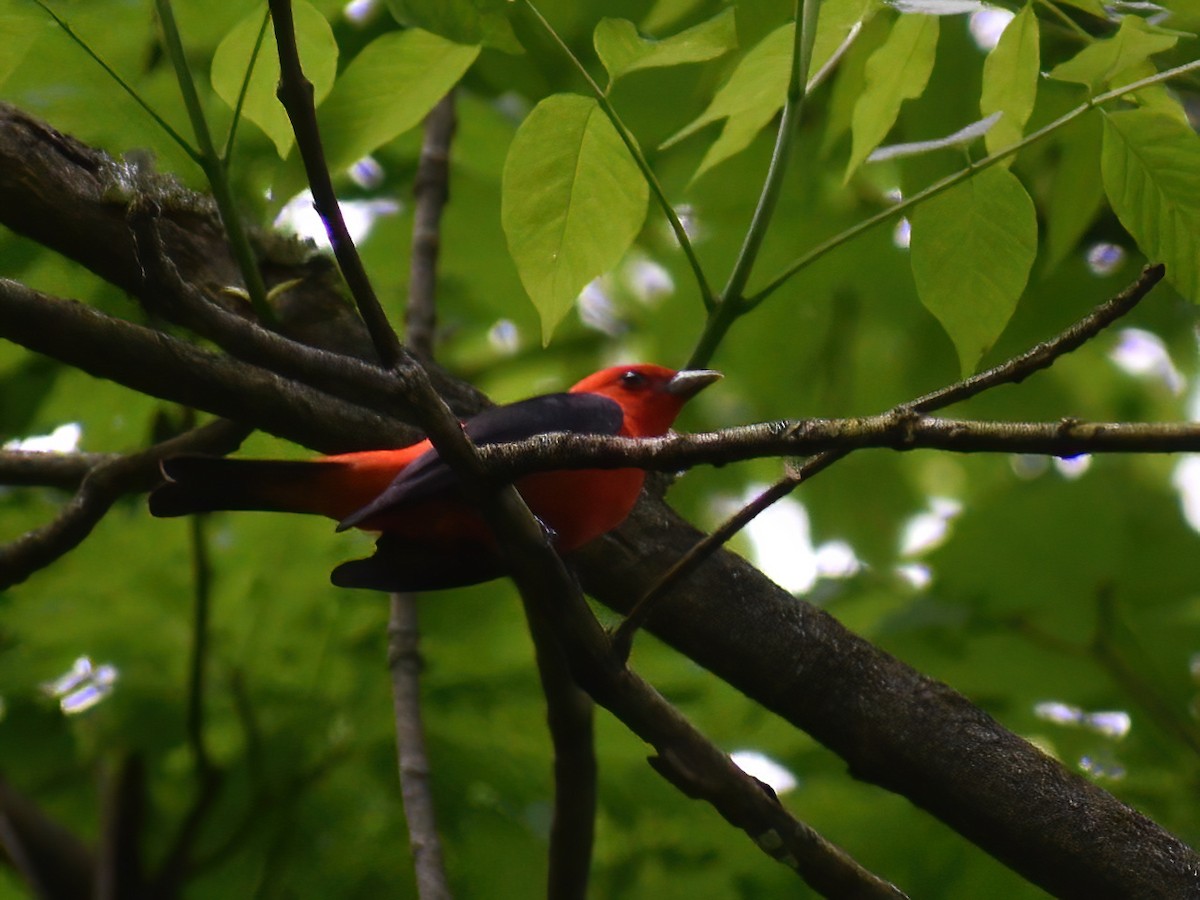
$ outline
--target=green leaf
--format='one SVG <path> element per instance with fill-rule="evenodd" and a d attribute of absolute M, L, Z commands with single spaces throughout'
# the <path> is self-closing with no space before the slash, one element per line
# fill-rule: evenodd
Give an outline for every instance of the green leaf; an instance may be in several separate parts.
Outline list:
<path fill-rule="evenodd" d="M 616 265 L 634 240 L 645 219 L 649 190 L 637 167 L 610 121 L 592 98 L 561 94 L 545 98 L 527 117 L 514 137 L 503 173 L 501 220 L 522 283 L 540 314 L 545 343 L 589 281 Z"/>
<path fill-rule="evenodd" d="M 1025 125 L 1033 109 L 1036 97 L 1040 63 L 1038 23 L 1031 4 L 1027 4 L 1006 27 L 997 45 L 988 55 L 984 63 L 980 111 L 985 116 L 998 112 L 1004 115 L 984 138 L 988 153 L 994 153 L 1015 143 L 1023 137 Z M 1011 164 L 1011 156 L 1004 164 Z"/>
<path fill-rule="evenodd" d="M 513 5 L 509 0 L 386 0 L 395 19 L 405 26 L 421 28 L 459 44 L 479 44 L 516 54 L 524 51 L 508 19 L 508 13 Z"/>
<path fill-rule="evenodd" d="M 9 75 L 23 60 L 38 37 L 55 27 L 49 17 L 29 4 L 12 10 L 6 9 L 0 13 L 0 33 L 4 38 L 0 43 L 0 85 L 2 85 Z"/>
<path fill-rule="evenodd" d="M 1168 278 L 1185 297 L 1200 303 L 1200 172 L 1200 136 L 1174 118 L 1155 111 L 1138 109 L 1105 114 L 1101 167 L 1104 186 L 1115 214 L 1149 259 L 1166 264 Z"/>
<path fill-rule="evenodd" d="M 641 22 L 642 29 L 647 32 L 654 33 L 669 27 L 690 14 L 704 2 L 704 0 L 656 0 L 645 15 Z"/>
<path fill-rule="evenodd" d="M 1102 19 L 1106 18 L 1107 14 L 1103 4 L 1103 0 L 1061 0 L 1066 4 L 1082 10 Z"/>
<path fill-rule="evenodd" d="M 856 103 L 852 119 L 852 149 L 844 177 L 846 182 L 873 150 L 883 141 L 895 123 L 904 100 L 917 97 L 923 92 L 932 71 L 939 33 L 939 17 L 924 15 L 902 15 L 897 21 L 886 41 L 872 55 L 866 65 L 866 88 Z"/>
<path fill-rule="evenodd" d="M 318 113 L 327 162 L 331 170 L 340 171 L 421 122 L 429 111 L 460 79 L 478 55 L 479 47 L 456 44 L 429 32 L 414 28 L 385 34 L 371 42 L 346 68 Z M 293 196 L 304 184 L 303 169 L 295 153 L 274 187 L 281 201 Z"/>
<path fill-rule="evenodd" d="M 1178 35 L 1164 33 L 1154 29 L 1139 17 L 1131 15 L 1124 17 L 1116 36 L 1089 44 L 1073 58 L 1054 67 L 1049 74 L 1051 78 L 1084 84 L 1094 93 L 1107 86 L 1117 86 L 1128 81 L 1129 71 L 1144 63 L 1152 56 L 1170 49 L 1178 42 Z"/>
<path fill-rule="evenodd" d="M 594 29 L 593 40 L 597 54 L 608 72 L 611 84 L 627 72 L 654 67 L 665 67 L 712 60 L 737 47 L 737 33 L 732 6 L 709 20 L 668 38 L 658 40 L 642 37 L 633 23 L 625 19 L 603 18 Z"/>
<path fill-rule="evenodd" d="M 955 345 L 964 375 L 970 373 L 1006 327 L 1024 288 L 1037 250 L 1037 223 L 1033 204 L 1017 177 L 1004 168 L 992 167 L 922 204 L 912 217 L 911 264 L 920 299 L 939 321 Z"/>
<path fill-rule="evenodd" d="M 242 107 L 243 115 L 258 126 L 274 143 L 281 158 L 286 156 L 293 143 L 293 134 L 286 112 L 275 94 L 280 72 L 274 33 L 269 23 L 253 69 Z M 314 86 L 314 102 L 320 103 L 333 86 L 337 68 L 338 46 L 329 25 L 323 15 L 307 0 L 298 0 L 293 7 L 298 48 L 306 77 Z M 214 91 L 232 108 L 236 107 L 253 49 L 263 23 L 264 10 L 256 9 L 229 32 L 215 50 L 211 67 L 211 80 Z"/>
<path fill-rule="evenodd" d="M 725 124 L 719 137 L 706 153 L 693 178 L 697 179 L 711 168 L 742 151 L 782 108 L 785 102 L 794 42 L 794 23 L 788 23 L 773 30 L 747 53 L 701 115 L 663 143 L 659 149 L 666 149 L 712 123 L 725 119 Z M 870 0 L 827 0 L 821 7 L 814 47 L 810 74 L 820 70 L 846 38 L 850 31 L 873 14 L 876 5 Z"/>

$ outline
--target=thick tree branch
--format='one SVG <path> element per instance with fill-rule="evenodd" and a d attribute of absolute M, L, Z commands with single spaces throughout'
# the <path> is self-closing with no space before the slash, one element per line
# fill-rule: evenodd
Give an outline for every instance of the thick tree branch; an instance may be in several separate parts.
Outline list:
<path fill-rule="evenodd" d="M 325 393 L 294 384 L 269 371 L 213 353 L 155 331 L 110 317 L 82 304 L 43 295 L 11 280 L 0 279 L 0 336 L 86 372 L 146 394 L 212 412 L 233 420 L 248 422 L 271 433 L 326 452 L 362 447 L 398 445 L 410 440 L 414 432 L 385 415 L 338 400 Z"/>

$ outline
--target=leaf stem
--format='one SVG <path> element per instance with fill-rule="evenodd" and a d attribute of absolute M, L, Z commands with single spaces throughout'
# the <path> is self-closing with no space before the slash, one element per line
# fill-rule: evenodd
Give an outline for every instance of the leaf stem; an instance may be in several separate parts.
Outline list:
<path fill-rule="evenodd" d="M 969 164 L 963 169 L 938 181 L 896 205 L 888 207 L 821 243 L 788 265 L 763 288 L 744 302 L 746 310 L 753 309 L 791 278 L 830 252 L 878 225 L 904 214 L 918 205 L 1048 136 L 1094 108 L 1146 87 L 1161 83 L 1200 68 L 1200 59 L 1190 62 L 1097 95 L 1012 145 Z"/>
<path fill-rule="evenodd" d="M 646 158 L 635 137 L 617 113 L 606 93 L 592 77 L 583 64 L 531 0 L 524 0 L 524 4 L 546 32 L 579 72 L 630 153 L 663 211 L 674 234 L 693 272 L 705 309 L 711 313 L 716 307 L 715 294 L 708 281 L 694 247 L 683 223 Z"/>
<path fill-rule="evenodd" d="M 1066 29 L 1074 35 L 1089 43 L 1094 41 L 1094 37 L 1067 14 L 1052 0 L 1038 0 Z"/>
<path fill-rule="evenodd" d="M 198 162 L 207 178 L 231 247 L 238 264 L 252 306 L 262 321 L 269 323 L 275 320 L 267 299 L 266 288 L 252 247 L 237 211 L 223 163 L 215 148 L 186 57 L 170 0 L 156 0 L 156 7 L 163 31 L 166 51 L 174 67 L 184 103 L 190 119 L 199 151 Z"/>
<path fill-rule="evenodd" d="M 238 126 L 240 122 L 245 100 L 253 73 L 256 64 L 263 44 L 270 19 L 269 7 L 265 12 L 239 91 L 224 148 L 221 157 L 221 164 L 227 168 L 232 154 L 232 150 Z"/>
<path fill-rule="evenodd" d="M 770 163 L 760 196 L 742 246 L 716 308 L 711 310 L 703 332 L 687 364 L 687 368 L 700 368 L 706 365 L 730 327 L 749 308 L 743 299 L 743 293 L 754 266 L 778 201 L 807 91 L 807 76 L 815 34 L 819 0 L 794 0 L 793 7 L 795 22 L 792 59 L 787 94 Z"/>
<path fill-rule="evenodd" d="M 94 61 L 98 64 L 113 81 L 139 106 L 145 111 L 160 128 L 198 165 L 203 165 L 199 152 L 146 102 L 125 80 L 76 33 L 67 21 L 62 18 L 42 0 L 33 0 L 47 15 L 51 17 L 61 30 Z"/>

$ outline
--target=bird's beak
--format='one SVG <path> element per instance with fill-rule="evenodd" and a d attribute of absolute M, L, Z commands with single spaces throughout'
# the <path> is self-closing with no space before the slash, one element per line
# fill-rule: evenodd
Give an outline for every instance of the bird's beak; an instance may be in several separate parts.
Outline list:
<path fill-rule="evenodd" d="M 668 393 L 680 397 L 685 400 L 689 399 L 711 384 L 721 379 L 723 375 L 719 371 L 704 369 L 697 370 L 683 370 L 676 373 L 666 385 Z"/>

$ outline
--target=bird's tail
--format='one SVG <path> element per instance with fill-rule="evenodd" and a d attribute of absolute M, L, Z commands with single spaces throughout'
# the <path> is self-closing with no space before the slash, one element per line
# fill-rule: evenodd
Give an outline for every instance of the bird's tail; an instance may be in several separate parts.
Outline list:
<path fill-rule="evenodd" d="M 190 455 L 173 458 L 162 462 L 162 473 L 168 481 L 150 493 L 149 508 L 153 516 L 168 517 L 218 510 L 252 510 L 315 514 L 341 519 L 363 506 L 385 489 L 404 465 L 383 464 L 382 454 L 352 454 L 346 456 L 307 461 L 248 460 Z M 354 460 L 356 456 L 375 457 L 373 466 Z"/>

